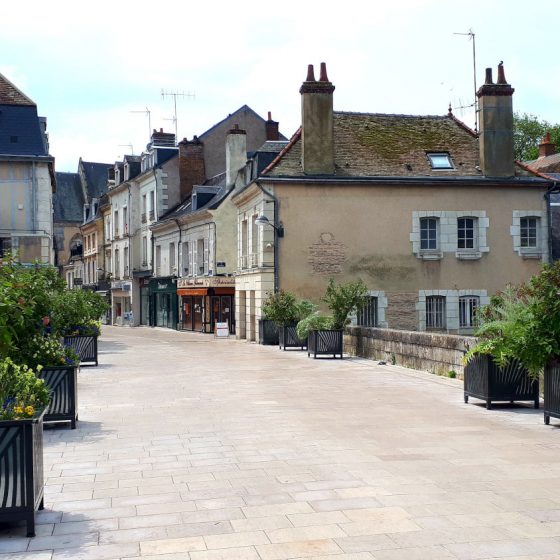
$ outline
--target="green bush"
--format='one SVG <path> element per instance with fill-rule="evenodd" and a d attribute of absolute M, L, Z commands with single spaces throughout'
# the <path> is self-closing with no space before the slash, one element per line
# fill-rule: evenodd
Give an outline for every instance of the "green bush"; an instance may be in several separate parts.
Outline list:
<path fill-rule="evenodd" d="M 32 417 L 48 405 L 50 398 L 49 391 L 43 379 L 38 379 L 34 371 L 23 365 L 17 365 L 9 358 L 5 358 L 0 361 L 0 402 L 2 406 L 0 410 L 0 420 L 7 420 L 28 418 Z"/>
<path fill-rule="evenodd" d="M 269 295 L 262 305 L 263 318 L 273 321 L 281 326 L 286 326 L 296 322 L 308 316 L 315 310 L 316 306 L 311 302 L 307 300 L 298 300 L 291 292 L 280 291 Z"/>
<path fill-rule="evenodd" d="M 98 335 L 100 331 L 100 324 L 99 319 L 108 310 L 108 304 L 102 296 L 89 290 L 75 289 L 71 290 L 65 290 L 55 295 L 53 299 L 52 306 L 51 323 L 53 331 L 61 336 L 65 336 L 79 334 Z"/>
<path fill-rule="evenodd" d="M 300 339 L 306 339 L 311 331 L 316 330 L 329 330 L 334 328 L 334 322 L 332 317 L 323 315 L 316 312 L 298 322 L 297 327 L 297 334 Z"/>
<path fill-rule="evenodd" d="M 36 334 L 26 340 L 23 344 L 17 359 L 31 368 L 57 366 L 75 365 L 79 364 L 79 357 L 73 349 L 69 346 L 64 346 L 58 337 L 51 335 L 44 335 Z"/>
<path fill-rule="evenodd" d="M 325 294 L 321 300 L 326 303 L 332 313 L 333 329 L 343 329 L 350 321 L 350 314 L 363 308 L 367 304 L 368 291 L 366 285 L 360 280 L 343 284 L 338 284 L 331 278 L 328 284 Z"/>

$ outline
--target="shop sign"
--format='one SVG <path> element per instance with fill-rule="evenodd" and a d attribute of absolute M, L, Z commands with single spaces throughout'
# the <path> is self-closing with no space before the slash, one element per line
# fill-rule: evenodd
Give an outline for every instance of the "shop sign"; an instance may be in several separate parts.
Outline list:
<path fill-rule="evenodd" d="M 235 287 L 235 279 L 232 277 L 225 277 L 215 276 L 213 277 L 185 277 L 177 279 L 177 288 L 200 288 L 223 287 Z"/>

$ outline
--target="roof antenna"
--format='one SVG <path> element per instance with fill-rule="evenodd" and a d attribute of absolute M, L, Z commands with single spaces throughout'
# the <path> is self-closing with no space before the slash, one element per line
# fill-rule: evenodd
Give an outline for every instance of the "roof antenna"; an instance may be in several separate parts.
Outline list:
<path fill-rule="evenodd" d="M 144 110 L 132 110 L 128 112 L 133 113 L 141 113 L 145 114 L 148 118 L 148 127 L 149 129 L 148 142 L 151 138 L 152 131 L 151 126 L 151 112 L 147 106 Z"/>
<path fill-rule="evenodd" d="M 473 71 L 474 95 L 474 103 L 460 108 L 474 107 L 475 114 L 475 118 L 474 131 L 478 133 L 478 99 L 476 93 L 477 93 L 476 70 L 476 58 L 475 37 L 475 33 L 471 27 L 467 33 L 452 33 L 455 35 L 469 36 L 469 40 L 472 40 Z"/>
<path fill-rule="evenodd" d="M 177 97 L 188 97 L 194 99 L 195 97 L 195 93 L 187 92 L 189 93 L 179 92 L 166 91 L 162 88 L 161 93 L 162 99 L 165 99 L 165 97 L 173 97 L 174 103 L 174 115 L 172 119 L 165 119 L 168 120 L 173 120 L 175 127 L 175 141 L 177 142 L 178 137 L 177 114 Z"/>

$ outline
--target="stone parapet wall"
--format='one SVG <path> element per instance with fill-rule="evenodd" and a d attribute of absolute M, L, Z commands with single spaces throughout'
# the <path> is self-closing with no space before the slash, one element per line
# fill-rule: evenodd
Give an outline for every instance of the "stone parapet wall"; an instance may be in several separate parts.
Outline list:
<path fill-rule="evenodd" d="M 437 333 L 361 327 L 347 327 L 344 338 L 344 352 L 350 355 L 372 359 L 381 360 L 416 369 L 429 371 L 439 374 L 446 374 L 453 369 L 461 378 L 464 368 L 463 359 L 464 353 L 476 343 L 476 338 L 472 337 Z"/>

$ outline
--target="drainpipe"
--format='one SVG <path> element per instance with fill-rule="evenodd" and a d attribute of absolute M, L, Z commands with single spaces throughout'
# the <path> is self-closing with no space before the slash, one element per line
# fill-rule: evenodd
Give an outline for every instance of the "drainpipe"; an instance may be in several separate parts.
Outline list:
<path fill-rule="evenodd" d="M 255 181 L 256 184 L 263 193 L 264 194 L 271 198 L 274 206 L 274 268 L 274 291 L 276 294 L 279 290 L 279 264 L 278 237 L 279 217 L 278 218 L 279 210 L 279 202 L 277 198 L 271 192 L 266 189 L 257 181 Z"/>
<path fill-rule="evenodd" d="M 550 195 L 555 192 L 560 192 L 560 186 L 555 180 L 552 186 L 546 191 L 544 195 L 546 202 L 547 219 L 548 235 L 548 244 L 549 262 L 552 263 L 553 261 L 553 257 L 552 242 L 553 238 L 552 217 Z"/>

